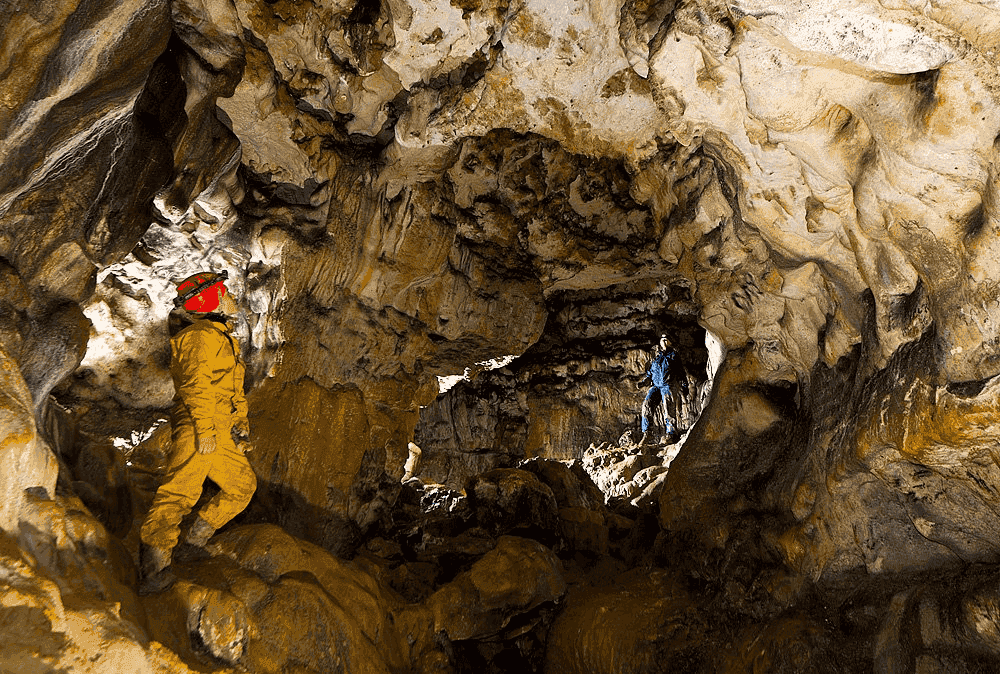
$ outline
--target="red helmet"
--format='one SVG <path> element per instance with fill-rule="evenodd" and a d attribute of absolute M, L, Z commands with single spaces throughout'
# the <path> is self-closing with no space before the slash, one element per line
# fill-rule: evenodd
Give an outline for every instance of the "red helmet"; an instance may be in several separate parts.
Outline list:
<path fill-rule="evenodd" d="M 177 285 L 178 296 L 174 300 L 174 306 L 182 306 L 187 311 L 195 313 L 210 313 L 218 309 L 220 298 L 228 292 L 224 282 L 228 277 L 228 272 L 224 270 L 220 273 L 208 272 L 200 272 L 187 278 Z"/>

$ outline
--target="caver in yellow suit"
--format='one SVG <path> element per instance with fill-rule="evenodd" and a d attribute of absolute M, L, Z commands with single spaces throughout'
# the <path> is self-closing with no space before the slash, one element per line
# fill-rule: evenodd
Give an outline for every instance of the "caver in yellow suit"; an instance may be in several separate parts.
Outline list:
<path fill-rule="evenodd" d="M 168 569 L 172 551 L 179 539 L 179 524 L 200 498 L 205 479 L 209 478 L 220 487 L 220 492 L 201 509 L 185 540 L 190 545 L 203 548 L 216 530 L 228 522 L 247 506 L 256 488 L 256 478 L 243 450 L 250 445 L 233 440 L 248 435 L 247 405 L 243 390 L 245 368 L 237 341 L 231 336 L 225 315 L 235 315 L 236 308 L 223 283 L 225 275 L 201 273 L 187 279 L 178 286 L 178 300 L 195 320 L 171 339 L 171 372 L 176 392 L 172 415 L 172 451 L 165 480 L 158 490 L 140 533 L 141 543 L 140 564 L 143 580 L 140 592 L 147 593 L 166 589 L 174 580 Z"/>

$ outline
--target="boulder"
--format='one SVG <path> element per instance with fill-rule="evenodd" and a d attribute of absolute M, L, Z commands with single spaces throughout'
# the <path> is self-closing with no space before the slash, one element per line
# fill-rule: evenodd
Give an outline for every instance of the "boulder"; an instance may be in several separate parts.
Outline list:
<path fill-rule="evenodd" d="M 530 472 L 518 469 L 494 469 L 470 479 L 466 487 L 466 492 L 477 521 L 490 532 L 496 535 L 512 532 L 522 532 L 549 543 L 554 542 L 559 533 L 558 505 L 551 489 Z"/>
<path fill-rule="evenodd" d="M 536 541 L 512 536 L 503 536 L 499 540 L 496 548 L 479 559 L 468 571 L 461 574 L 426 600 L 425 605 L 432 615 L 434 631 L 443 633 L 452 641 L 486 638 L 498 634 L 518 616 L 529 612 L 545 602 L 558 602 L 567 590 L 561 563 L 552 551 Z"/>
<path fill-rule="evenodd" d="M 709 635 L 712 631 L 707 612 L 699 611 L 680 579 L 663 570 L 643 571 L 635 570 L 598 587 L 582 585 L 572 588 L 566 598 L 564 607 L 551 627 L 543 671 L 548 674 L 642 674 L 669 671 L 691 672 L 710 671 L 699 669 L 710 649 Z"/>
<path fill-rule="evenodd" d="M 0 671 L 31 674 L 55 671 L 77 674 L 108 674 L 126 672 L 151 674 L 168 671 L 183 674 L 195 671 L 219 673 L 231 671 L 214 665 L 192 670 L 175 652 L 149 637 L 146 611 L 133 590 L 137 578 L 132 561 L 120 541 L 110 535 L 77 498 L 59 497 L 51 500 L 37 493 L 28 493 L 18 537 L 0 532 L 0 575 L 4 579 L 0 591 L 0 628 L 5 636 L 0 649 Z"/>
<path fill-rule="evenodd" d="M 295 671 L 319 673 L 338 670 L 370 673 L 414 670 L 416 662 L 439 661 L 428 652 L 437 648 L 430 634 L 430 613 L 424 608 L 404 606 L 403 601 L 364 566 L 338 558 L 319 547 L 292 537 L 272 524 L 236 527 L 214 537 L 209 544 L 214 556 L 209 559 L 174 565 L 179 580 L 166 592 L 144 598 L 150 620 L 150 635 L 187 659 L 205 663 L 216 661 L 262 674 Z"/>
<path fill-rule="evenodd" d="M 574 461 L 569 465 L 560 461 L 535 458 L 521 463 L 519 468 L 534 474 L 551 489 L 558 505 L 563 508 L 580 508 L 600 510 L 604 504 L 604 495 L 586 472 L 578 468 L 579 462 Z"/>
<path fill-rule="evenodd" d="M 604 514 L 600 512 L 578 507 L 565 507 L 558 510 L 562 534 L 568 550 L 586 552 L 596 555 L 606 555 L 609 549 L 609 533 Z"/>
<path fill-rule="evenodd" d="M 619 447 L 610 446 L 601 448 L 591 447 L 584 454 L 580 463 L 583 468 L 603 493 L 606 500 L 631 500 L 643 490 L 653 478 L 653 473 L 665 470 L 662 458 L 657 454 L 642 452 L 641 448 L 633 446 Z"/>
<path fill-rule="evenodd" d="M 590 478 L 586 472 L 577 468 L 578 462 L 573 462 L 573 468 L 557 460 L 534 459 L 521 463 L 520 468 L 537 475 L 539 479 L 551 488 L 559 508 L 560 530 L 567 549 L 573 552 L 585 552 L 601 556 L 608 552 L 609 533 L 605 518 L 610 514 L 604 506 L 604 496 Z"/>

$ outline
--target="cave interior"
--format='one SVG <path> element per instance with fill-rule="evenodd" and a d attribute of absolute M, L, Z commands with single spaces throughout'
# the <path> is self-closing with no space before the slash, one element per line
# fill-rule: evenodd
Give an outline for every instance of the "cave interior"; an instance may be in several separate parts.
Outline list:
<path fill-rule="evenodd" d="M 0 0 L 0 542 L 0 672 L 32 672 L 594 674 L 826 673 L 951 674 L 1000 671 L 1000 59 L 1000 3 L 973 2 L 618 0 Z M 174 554 L 170 588 L 140 595 L 139 530 L 173 452 L 170 339 L 186 322 L 173 303 L 181 279 L 202 271 L 225 272 L 240 309 L 231 329 L 245 357 L 255 495 L 199 554 Z M 680 434 L 639 436 L 646 371 L 664 334 L 676 350 L 666 411 Z M 220 489 L 208 480 L 182 531 Z"/>

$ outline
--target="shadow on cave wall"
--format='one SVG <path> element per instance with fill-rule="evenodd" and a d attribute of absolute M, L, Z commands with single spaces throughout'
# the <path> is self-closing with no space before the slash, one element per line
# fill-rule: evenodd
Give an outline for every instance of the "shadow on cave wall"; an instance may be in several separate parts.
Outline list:
<path fill-rule="evenodd" d="M 341 558 L 352 559 L 364 541 L 364 533 L 352 519 L 311 504 L 305 497 L 286 485 L 274 484 L 259 481 L 257 490 L 247 508 L 226 526 L 233 527 L 248 524 L 276 524 L 293 536 L 314 543 Z M 212 490 L 218 489 L 211 485 Z"/>

